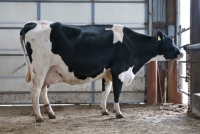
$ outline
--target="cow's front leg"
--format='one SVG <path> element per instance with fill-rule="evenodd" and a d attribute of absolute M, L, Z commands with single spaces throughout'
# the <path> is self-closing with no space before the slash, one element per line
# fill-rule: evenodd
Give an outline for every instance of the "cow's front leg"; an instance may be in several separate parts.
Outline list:
<path fill-rule="evenodd" d="M 40 111 L 39 102 L 39 96 L 41 91 L 42 85 L 41 81 L 35 77 L 35 78 L 32 79 L 30 83 L 31 90 L 30 88 L 30 90 L 32 99 L 33 109 L 36 119 L 36 122 L 43 122 L 42 116 Z"/>
<path fill-rule="evenodd" d="M 119 76 L 120 75 L 116 73 L 112 73 L 113 85 L 114 100 L 114 109 L 116 113 L 116 118 L 124 118 L 124 116 L 122 114 L 121 109 L 120 111 L 119 100 L 120 94 L 122 89 L 122 85 L 123 83 Z"/>
<path fill-rule="evenodd" d="M 110 92 L 112 84 L 112 82 L 106 79 L 102 79 L 102 96 L 101 105 L 102 111 L 102 115 L 109 115 L 109 114 L 106 107 L 107 102 L 107 98 Z"/>
<path fill-rule="evenodd" d="M 47 113 L 49 118 L 51 119 L 55 119 L 56 117 L 54 111 L 52 109 L 48 99 L 47 92 L 47 86 L 45 83 L 42 87 L 42 89 L 40 95 L 41 98 L 43 102 L 45 110 Z"/>

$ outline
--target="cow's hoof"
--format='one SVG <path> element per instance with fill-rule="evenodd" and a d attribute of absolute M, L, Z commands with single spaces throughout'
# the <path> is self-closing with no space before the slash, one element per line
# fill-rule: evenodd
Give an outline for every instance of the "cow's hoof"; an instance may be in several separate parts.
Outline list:
<path fill-rule="evenodd" d="M 44 122 L 45 121 L 41 118 L 39 118 L 35 121 L 38 123 Z"/>
<path fill-rule="evenodd" d="M 48 117 L 51 119 L 55 119 L 56 117 L 56 116 L 52 114 L 48 114 Z"/>
<path fill-rule="evenodd" d="M 108 115 L 110 114 L 106 111 L 102 111 L 102 115 Z"/>
<path fill-rule="evenodd" d="M 123 118 L 125 117 L 121 114 L 119 114 L 115 116 L 117 117 L 115 118 L 121 119 L 119 118 Z"/>

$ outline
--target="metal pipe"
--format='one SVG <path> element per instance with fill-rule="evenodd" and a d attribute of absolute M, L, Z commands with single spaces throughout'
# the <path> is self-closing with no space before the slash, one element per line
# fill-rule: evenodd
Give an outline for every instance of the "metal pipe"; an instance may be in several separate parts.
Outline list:
<path fill-rule="evenodd" d="M 152 6 L 152 0 L 149 0 L 148 5 L 148 11 L 149 9 L 148 16 L 148 34 L 151 35 L 152 35 L 153 31 L 152 29 L 153 27 L 153 8 L 152 10 L 153 6 L 152 8 L 153 4 Z"/>
<path fill-rule="evenodd" d="M 200 43 L 196 43 L 198 44 L 188 45 L 187 44 L 186 49 L 200 49 Z"/>
<path fill-rule="evenodd" d="M 0 29 L 21 29 L 23 27 L 5 27 L 1 26 Z"/>
<path fill-rule="evenodd" d="M 190 30 L 190 26 L 189 28 L 184 29 L 179 32 L 178 31 L 178 35 L 182 34 L 182 33 L 187 31 Z"/>
<path fill-rule="evenodd" d="M 56 94 L 71 93 L 102 93 L 102 91 L 48 91 L 48 94 Z M 0 94 L 30 94 L 30 91 L 0 91 Z M 122 91 L 122 93 L 144 93 L 144 91 Z M 110 92 L 113 93 L 113 91 Z"/>
<path fill-rule="evenodd" d="M 95 23 L 95 5 L 94 0 L 92 0 L 91 7 L 91 24 L 94 25 Z"/>
<path fill-rule="evenodd" d="M 59 3 L 91 3 L 91 0 L 85 1 L 87 0 L 25 0 L 27 1 L 23 0 L 1 0 L 0 2 L 39 2 L 37 1 L 42 2 L 46 3 L 44 2 L 50 3 L 48 2 Z M 133 1 L 115 1 L 109 0 L 101 1 L 95 0 L 94 3 L 147 3 L 147 0 Z"/>
<path fill-rule="evenodd" d="M 40 2 L 37 2 L 37 20 L 41 20 L 41 6 Z"/>
<path fill-rule="evenodd" d="M 91 104 L 90 102 L 70 102 L 64 103 L 66 102 L 62 103 L 59 103 L 61 104 L 55 103 L 51 103 L 51 106 L 67 105 L 94 105 L 102 103 L 100 102 L 96 102 Z M 28 103 L 27 102 L 25 103 L 10 103 L 4 102 L 6 103 L 0 103 L 0 107 L 7 106 L 32 106 L 32 102 Z M 125 102 L 120 102 L 120 104 L 144 104 L 144 102 L 131 102 L 123 101 Z M 113 102 L 109 102 L 111 101 L 107 102 L 107 104 L 113 104 Z M 40 102 L 40 105 L 43 106 L 43 103 Z"/>
<path fill-rule="evenodd" d="M 189 94 L 180 89 L 179 88 L 179 92 L 183 93 L 188 96 L 189 96 Z"/>
<path fill-rule="evenodd" d="M 8 79 L 21 78 L 25 78 L 25 76 L 0 76 L 0 79 Z"/>
<path fill-rule="evenodd" d="M 95 101 L 95 81 L 94 81 L 92 82 L 91 83 L 91 92 L 92 90 L 91 95 L 91 103 L 94 103 Z"/>
<path fill-rule="evenodd" d="M 181 75 L 179 77 L 186 79 L 188 77 Z"/>
<path fill-rule="evenodd" d="M 1 48 L 3 49 L 0 48 L 0 51 L 22 51 L 22 49 L 5 49 Z"/>
<path fill-rule="evenodd" d="M 23 54 L 0 54 L 0 56 L 23 56 Z"/>

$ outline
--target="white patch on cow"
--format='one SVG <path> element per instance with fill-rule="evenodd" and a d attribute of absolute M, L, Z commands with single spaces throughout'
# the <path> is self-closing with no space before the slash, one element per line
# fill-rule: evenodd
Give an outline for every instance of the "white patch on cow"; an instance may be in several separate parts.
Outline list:
<path fill-rule="evenodd" d="M 124 78 L 125 72 L 121 72 L 123 73 L 119 74 L 118 78 L 121 80 L 122 83 L 124 80 Z"/>
<path fill-rule="evenodd" d="M 124 36 L 123 30 L 123 26 L 121 25 L 113 25 L 113 27 L 111 28 L 107 28 L 104 30 L 112 30 L 114 35 L 113 40 L 113 44 L 118 42 L 119 40 L 122 44 L 123 40 L 123 36 Z"/>
<path fill-rule="evenodd" d="M 116 115 L 122 115 L 122 113 L 120 109 L 119 103 L 114 103 L 114 110 L 116 111 Z"/>
<path fill-rule="evenodd" d="M 166 60 L 163 55 L 157 55 L 157 56 L 152 58 L 150 61 L 166 61 Z"/>
<path fill-rule="evenodd" d="M 108 112 L 107 111 L 106 104 L 107 98 L 110 92 L 112 84 L 112 82 L 108 80 L 105 80 L 105 83 L 102 84 L 105 84 L 105 91 L 102 92 L 102 98 L 101 103 L 102 113 Z"/>
<path fill-rule="evenodd" d="M 174 60 L 178 60 L 181 59 L 184 55 L 182 52 L 177 56 L 178 57 Z"/>
<path fill-rule="evenodd" d="M 118 77 L 121 81 L 122 83 L 123 81 L 123 86 L 125 86 L 129 85 L 135 76 L 132 71 L 133 67 L 129 67 L 129 69 L 128 70 L 121 73 L 121 75 L 120 73 Z"/>

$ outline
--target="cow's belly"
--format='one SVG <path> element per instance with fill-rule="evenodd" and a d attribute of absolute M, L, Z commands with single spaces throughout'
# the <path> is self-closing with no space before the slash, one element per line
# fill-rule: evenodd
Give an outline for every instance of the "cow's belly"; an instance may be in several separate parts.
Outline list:
<path fill-rule="evenodd" d="M 54 84 L 61 82 L 63 82 L 73 85 L 79 84 L 83 84 L 89 82 L 99 79 L 104 78 L 111 80 L 112 80 L 112 75 L 111 77 L 110 69 L 103 69 L 105 70 L 94 78 L 90 77 L 89 77 L 85 79 L 79 79 L 76 77 L 75 77 L 73 72 L 68 72 L 68 70 L 67 66 L 64 67 L 59 65 L 55 65 L 51 67 L 48 72 L 45 79 L 45 84 L 49 85 Z"/>

